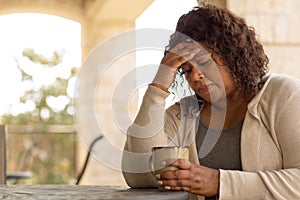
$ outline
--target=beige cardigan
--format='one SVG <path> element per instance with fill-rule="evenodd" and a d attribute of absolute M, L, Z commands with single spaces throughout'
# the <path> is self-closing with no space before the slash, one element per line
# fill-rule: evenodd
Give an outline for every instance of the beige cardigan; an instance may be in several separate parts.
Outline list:
<path fill-rule="evenodd" d="M 263 88 L 253 99 L 248 105 L 248 110 L 246 114 L 242 130 L 241 143 L 241 155 L 243 171 L 225 170 L 220 170 L 220 186 L 219 199 L 226 199 L 230 200 L 239 199 L 287 199 L 289 200 L 300 199 L 300 81 L 291 77 L 273 74 L 267 76 L 266 82 Z M 165 99 L 169 94 L 153 86 L 149 86 L 144 98 L 139 112 L 133 124 L 129 127 L 127 139 L 124 149 L 123 162 L 123 175 L 128 185 L 135 188 L 152 187 L 156 187 L 156 183 L 155 179 L 149 171 L 148 165 L 142 163 L 148 163 L 150 152 L 153 146 L 176 143 L 174 136 L 182 131 L 182 125 L 185 123 L 189 128 L 183 132 L 188 135 L 190 143 L 190 161 L 199 164 L 194 138 L 195 134 L 195 119 L 198 115 L 196 105 L 198 105 L 193 98 L 186 98 L 181 101 L 180 105 L 177 103 L 172 106 L 164 113 Z M 191 194 L 191 199 L 204 199 L 199 195 L 195 195 Z"/>

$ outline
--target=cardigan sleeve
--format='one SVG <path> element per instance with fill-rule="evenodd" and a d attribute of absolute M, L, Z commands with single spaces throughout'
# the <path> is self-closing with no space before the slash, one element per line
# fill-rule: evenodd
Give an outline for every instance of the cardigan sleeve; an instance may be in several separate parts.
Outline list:
<path fill-rule="evenodd" d="M 180 107 L 176 105 L 170 107 L 166 113 L 165 106 L 165 99 L 170 94 L 150 85 L 149 86 L 144 96 L 142 104 L 136 117 L 132 125 L 127 129 L 127 138 L 124 149 L 122 161 L 122 169 L 125 180 L 128 185 L 133 188 L 142 188 L 157 187 L 156 181 L 153 175 L 152 175 L 149 163 L 151 148 L 154 146 L 167 145 L 174 140 L 173 136 L 170 133 L 174 134 L 176 129 L 176 114 L 176 110 Z"/>

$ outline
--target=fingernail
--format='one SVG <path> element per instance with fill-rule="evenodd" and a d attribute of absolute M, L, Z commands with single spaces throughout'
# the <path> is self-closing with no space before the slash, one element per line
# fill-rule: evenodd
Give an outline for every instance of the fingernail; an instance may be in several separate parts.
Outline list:
<path fill-rule="evenodd" d="M 164 189 L 169 190 L 172 188 L 169 186 L 165 186 Z"/>
<path fill-rule="evenodd" d="M 192 58 L 196 55 L 196 53 L 192 53 L 188 55 L 186 59 L 188 59 L 188 60 Z"/>
<path fill-rule="evenodd" d="M 156 177 L 158 179 L 162 178 L 161 177 L 160 174 L 157 174 Z"/>
<path fill-rule="evenodd" d="M 163 185 L 163 182 L 161 181 L 157 181 L 158 186 L 159 185 Z"/>

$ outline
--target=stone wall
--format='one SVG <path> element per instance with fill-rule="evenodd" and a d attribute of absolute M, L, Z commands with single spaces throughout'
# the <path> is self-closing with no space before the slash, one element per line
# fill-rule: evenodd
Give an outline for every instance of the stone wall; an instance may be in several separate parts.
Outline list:
<path fill-rule="evenodd" d="M 300 78 L 299 56 L 300 46 L 300 27 L 299 18 L 300 0 L 266 0 L 262 1 L 240 0 L 227 0 L 227 7 L 231 10 L 243 17 L 245 17 L 249 24 L 255 28 L 260 40 L 264 45 L 266 53 L 269 57 L 270 61 L 270 71 L 272 72 L 289 74 Z"/>

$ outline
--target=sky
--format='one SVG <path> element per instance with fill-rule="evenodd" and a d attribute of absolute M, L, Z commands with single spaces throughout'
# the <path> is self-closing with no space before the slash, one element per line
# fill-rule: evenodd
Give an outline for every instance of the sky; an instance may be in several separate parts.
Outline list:
<path fill-rule="evenodd" d="M 28 13 L 19 13 L 17 14 L 0 15 L 0 25 L 1 29 L 0 34 L 0 88 L 1 93 L 0 104 L 0 116 L 9 110 L 16 114 L 23 111 L 32 109 L 32 107 L 29 103 L 20 107 L 18 103 L 19 99 L 28 85 L 24 84 L 20 84 L 21 76 L 16 66 L 17 66 L 16 59 L 21 66 L 25 66 L 35 74 L 38 74 L 36 82 L 38 88 L 38 84 L 47 84 L 53 82 L 55 74 L 60 74 L 61 77 L 66 78 L 69 74 L 71 67 L 80 67 L 81 63 L 81 28 L 80 24 L 74 21 L 56 16 L 46 14 Z M 25 48 L 32 48 L 36 53 L 44 55 L 46 57 L 51 58 L 53 51 L 58 51 L 65 52 L 62 63 L 55 68 L 44 70 L 39 66 L 34 64 L 26 59 L 22 58 L 22 53 Z"/>

